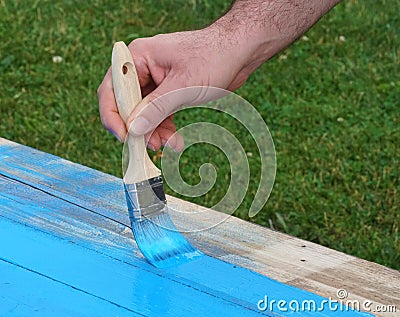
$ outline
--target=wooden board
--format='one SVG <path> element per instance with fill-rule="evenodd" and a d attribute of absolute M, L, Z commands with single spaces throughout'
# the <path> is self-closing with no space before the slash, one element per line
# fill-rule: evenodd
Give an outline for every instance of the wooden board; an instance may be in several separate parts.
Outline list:
<path fill-rule="evenodd" d="M 385 314 L 374 311 L 386 304 L 391 311 L 396 306 L 400 309 L 399 272 L 365 261 L 231 217 L 210 229 L 185 235 L 199 248 L 208 255 L 197 261 L 166 270 L 155 269 L 145 261 L 138 250 L 131 233 L 121 179 L 0 138 L 0 316 L 64 316 L 253 316 L 257 315 L 284 316 L 294 313 L 287 306 L 292 300 L 301 303 L 313 300 L 319 309 L 327 299 L 338 300 L 337 289 L 345 289 L 348 294 L 343 303 L 371 301 L 370 309 L 375 315 L 396 316 L 395 312 Z M 172 215 L 176 225 L 202 228 L 213 225 L 216 220 L 224 220 L 224 215 L 169 196 L 168 202 L 172 209 L 183 211 Z M 338 306 L 333 310 L 326 304 L 323 310 L 311 309 L 301 312 L 300 316 L 336 316 L 340 310 L 340 315 L 357 316 L 363 314 Z M 266 302 L 275 301 L 272 311 L 259 310 Z M 286 304 L 286 312 L 276 306 L 279 300 Z"/>

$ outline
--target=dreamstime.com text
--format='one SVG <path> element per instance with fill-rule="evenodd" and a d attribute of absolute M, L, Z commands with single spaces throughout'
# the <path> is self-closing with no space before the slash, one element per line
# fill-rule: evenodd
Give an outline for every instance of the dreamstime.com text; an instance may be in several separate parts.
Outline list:
<path fill-rule="evenodd" d="M 283 300 L 271 299 L 266 295 L 257 302 L 257 307 L 260 311 L 283 312 L 318 312 L 329 311 L 333 312 L 356 311 L 362 311 L 374 313 L 394 313 L 398 311 L 396 305 L 376 305 L 371 301 L 367 300 L 361 301 L 347 299 L 347 291 L 343 289 L 339 289 L 337 292 L 337 300 L 330 297 L 326 299 L 301 299 Z"/>

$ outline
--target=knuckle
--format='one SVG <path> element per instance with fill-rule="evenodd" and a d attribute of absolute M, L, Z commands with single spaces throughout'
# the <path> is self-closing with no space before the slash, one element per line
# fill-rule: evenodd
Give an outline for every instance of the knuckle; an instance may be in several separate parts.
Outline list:
<path fill-rule="evenodd" d="M 160 97 L 158 97 L 152 101 L 152 107 L 154 112 L 161 117 L 163 121 L 164 120 L 166 116 L 165 103 L 162 96 Z M 149 108 L 150 110 L 150 107 Z"/>
<path fill-rule="evenodd" d="M 138 50 L 142 50 L 146 48 L 148 45 L 148 38 L 140 38 L 133 40 L 128 46 L 128 47 L 131 52 L 132 53 Z"/>

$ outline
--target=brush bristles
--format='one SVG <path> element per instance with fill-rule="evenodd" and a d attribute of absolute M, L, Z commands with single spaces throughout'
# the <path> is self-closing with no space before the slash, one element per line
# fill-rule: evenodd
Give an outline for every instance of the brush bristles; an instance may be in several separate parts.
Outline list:
<path fill-rule="evenodd" d="M 163 268 L 180 264 L 187 262 L 201 256 L 203 254 L 192 246 L 176 229 L 167 212 L 168 208 L 166 204 L 166 200 L 163 187 L 162 178 L 160 176 L 141 182 L 133 184 L 125 184 L 125 190 L 129 214 L 134 235 L 138 246 L 145 258 L 156 267 Z"/>
<path fill-rule="evenodd" d="M 191 245 L 176 229 L 167 213 L 163 212 L 161 214 L 155 215 L 150 218 L 146 218 L 141 220 L 134 220 L 131 222 L 134 235 L 139 248 L 145 257 L 150 263 L 159 268 L 163 268 L 185 263 L 203 255 L 203 254 Z"/>

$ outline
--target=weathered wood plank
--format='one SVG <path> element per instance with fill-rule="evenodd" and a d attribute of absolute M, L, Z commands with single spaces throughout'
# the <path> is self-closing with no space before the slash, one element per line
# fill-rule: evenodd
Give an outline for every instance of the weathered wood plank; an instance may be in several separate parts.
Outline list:
<path fill-rule="evenodd" d="M 349 294 L 348 300 L 372 301 L 371 310 L 377 305 L 396 305 L 400 308 L 398 283 L 400 276 L 399 272 L 365 261 L 307 242 L 231 217 L 218 226 L 189 236 L 202 251 L 228 262 L 246 267 L 282 282 L 303 288 L 324 296 L 336 299 L 337 288 L 345 288 Z M 96 227 L 112 232 L 121 239 L 131 240 L 130 230 L 125 230 L 129 224 L 126 212 L 121 180 L 111 176 L 5 140 L 0 138 L 0 160 L 0 173 L 35 187 L 44 192 L 58 197 L 66 202 L 76 205 L 98 216 L 90 219 Z M 186 224 L 193 228 L 203 228 L 224 215 L 168 196 L 168 202 L 172 209 L 192 212 L 188 218 L 184 213 L 174 214 L 174 221 L 178 226 Z M 189 269 L 184 277 L 189 281 L 196 282 L 196 272 Z M 264 289 L 255 292 L 259 299 L 266 294 Z M 102 226 L 101 218 L 108 219 Z M 193 210 L 205 212 L 193 214 Z M 381 316 L 395 316 L 395 314 L 385 314 Z M 371 278 L 375 281 L 371 288 Z M 178 276 L 182 272 L 173 272 Z M 134 247 L 134 243 L 130 242 L 130 246 Z M 77 219 L 75 214 L 71 219 Z M 103 247 L 99 241 L 99 248 Z M 35 160 L 41 163 L 35 164 Z"/>

